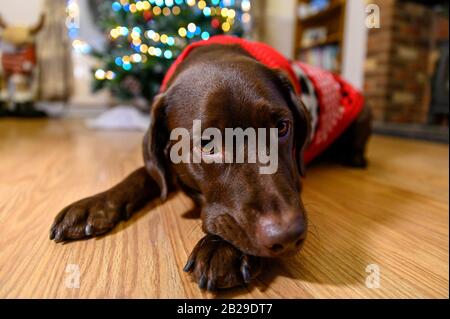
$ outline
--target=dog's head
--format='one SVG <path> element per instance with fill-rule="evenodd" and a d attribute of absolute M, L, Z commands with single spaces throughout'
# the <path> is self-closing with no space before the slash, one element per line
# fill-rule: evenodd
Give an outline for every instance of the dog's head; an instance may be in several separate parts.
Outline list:
<path fill-rule="evenodd" d="M 204 231 L 220 236 L 248 254 L 272 257 L 292 253 L 299 250 L 305 238 L 307 229 L 306 213 L 300 197 L 301 184 L 300 175 L 304 175 L 303 152 L 309 136 L 309 123 L 307 111 L 294 93 L 289 81 L 283 74 L 268 68 L 249 57 L 240 56 L 224 63 L 213 63 L 197 64 L 180 73 L 166 92 L 156 97 L 151 112 L 151 124 L 144 145 L 144 154 L 148 171 L 161 187 L 161 197 L 167 196 L 167 184 L 174 180 L 184 189 L 199 196 L 203 204 L 202 216 Z M 180 140 L 171 140 L 170 135 L 173 129 L 182 128 L 189 132 L 190 142 L 189 151 L 211 161 L 225 158 L 226 128 L 279 129 L 275 139 L 279 148 L 276 153 L 277 168 L 269 174 L 261 174 L 260 167 L 265 166 L 258 160 L 254 163 L 248 159 L 252 156 L 248 152 L 243 163 L 207 163 L 203 160 L 199 163 L 173 163 L 169 155 L 173 147 Z M 208 138 L 203 135 L 197 145 L 194 140 L 193 120 L 201 120 L 201 129 L 216 128 L 222 133 L 219 137 L 212 135 Z M 273 143 L 268 129 L 264 144 Z M 246 138 L 242 145 L 248 151 L 250 138 Z M 221 139 L 222 147 L 212 148 Z"/>

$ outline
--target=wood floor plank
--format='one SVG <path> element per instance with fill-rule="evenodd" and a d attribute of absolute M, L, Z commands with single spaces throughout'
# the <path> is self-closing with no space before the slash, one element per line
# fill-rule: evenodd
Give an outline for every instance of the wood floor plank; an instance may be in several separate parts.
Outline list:
<path fill-rule="evenodd" d="M 449 157 L 447 145 L 376 136 L 372 138 L 369 149 L 370 167 L 366 170 L 354 170 L 330 164 L 321 164 L 310 167 L 304 183 L 304 199 L 311 225 L 304 249 L 299 256 L 269 263 L 263 275 L 251 286 L 230 290 L 214 295 L 200 291 L 182 270 L 191 249 L 202 236 L 200 220 L 191 217 L 192 203 L 184 194 L 176 194 L 164 203 L 152 203 L 126 222 L 121 223 L 114 231 L 100 238 L 58 245 L 48 239 L 48 230 L 56 213 L 69 203 L 112 186 L 141 164 L 141 132 L 102 132 L 87 130 L 79 120 L 42 120 L 34 121 L 0 120 L 0 242 L 0 298 L 203 298 L 224 297 L 265 298 L 448 298 L 449 188 Z M 366 266 L 376 264 L 380 271 L 380 288 L 366 287 Z M 72 278 L 78 268 L 80 276 L 79 288 L 74 288 Z"/>

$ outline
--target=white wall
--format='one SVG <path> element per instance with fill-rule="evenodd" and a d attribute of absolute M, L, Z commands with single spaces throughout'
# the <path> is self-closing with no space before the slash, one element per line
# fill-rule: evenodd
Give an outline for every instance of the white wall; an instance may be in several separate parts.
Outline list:
<path fill-rule="evenodd" d="M 37 21 L 41 11 L 43 0 L 22 0 L 18 1 L 6 0 L 0 0 L 0 13 L 6 23 L 21 25 L 31 25 Z"/>
<path fill-rule="evenodd" d="M 365 10 L 366 5 L 364 1 L 358 0 L 347 0 L 345 21 L 342 68 L 342 76 L 359 89 L 362 89 L 364 84 L 364 66 L 366 57 L 367 39 L 367 34 L 368 30 L 365 24 L 366 15 Z"/>
<path fill-rule="evenodd" d="M 272 46 L 289 58 L 293 58 L 295 30 L 296 12 L 296 0 L 267 0 L 267 4 L 265 22 L 265 34 L 264 41 Z"/>

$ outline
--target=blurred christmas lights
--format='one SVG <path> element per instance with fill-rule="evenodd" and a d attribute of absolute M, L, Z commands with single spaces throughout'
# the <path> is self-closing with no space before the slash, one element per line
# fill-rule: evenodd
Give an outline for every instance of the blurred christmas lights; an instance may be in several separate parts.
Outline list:
<path fill-rule="evenodd" d="M 250 0 L 179 0 L 146 0 L 142 1 L 126 0 L 116 0 L 111 5 L 111 9 L 115 12 L 123 11 L 142 15 L 146 22 L 160 16 L 168 17 L 182 14 L 181 6 L 186 4 L 205 17 L 211 17 L 211 26 L 226 33 L 231 31 L 236 20 L 248 25 L 251 20 L 250 12 L 251 6 Z M 211 36 L 210 32 L 204 30 L 193 21 L 189 21 L 175 29 L 176 34 L 161 33 L 151 29 L 143 30 L 138 27 L 116 26 L 109 31 L 110 38 L 114 41 L 121 39 L 126 39 L 133 51 L 127 55 L 114 57 L 113 63 L 127 72 L 133 69 L 133 64 L 147 63 L 149 57 L 161 58 L 170 60 L 176 58 L 178 46 L 183 46 L 188 43 L 186 39 L 191 39 L 208 40 Z M 117 75 L 111 70 L 104 70 L 100 68 L 94 71 L 94 75 L 97 80 L 113 80 Z M 75 40 L 72 46 L 81 52 L 87 51 L 88 45 L 79 40 Z"/>

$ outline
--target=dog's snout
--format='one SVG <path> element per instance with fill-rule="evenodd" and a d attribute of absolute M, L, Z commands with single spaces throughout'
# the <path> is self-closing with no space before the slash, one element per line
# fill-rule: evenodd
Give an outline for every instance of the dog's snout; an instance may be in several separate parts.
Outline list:
<path fill-rule="evenodd" d="M 261 218 L 257 232 L 258 239 L 261 245 L 273 255 L 279 255 L 298 250 L 302 245 L 306 237 L 307 227 L 305 220 L 302 214 L 292 214 L 288 217 L 275 215 L 265 216 Z"/>

